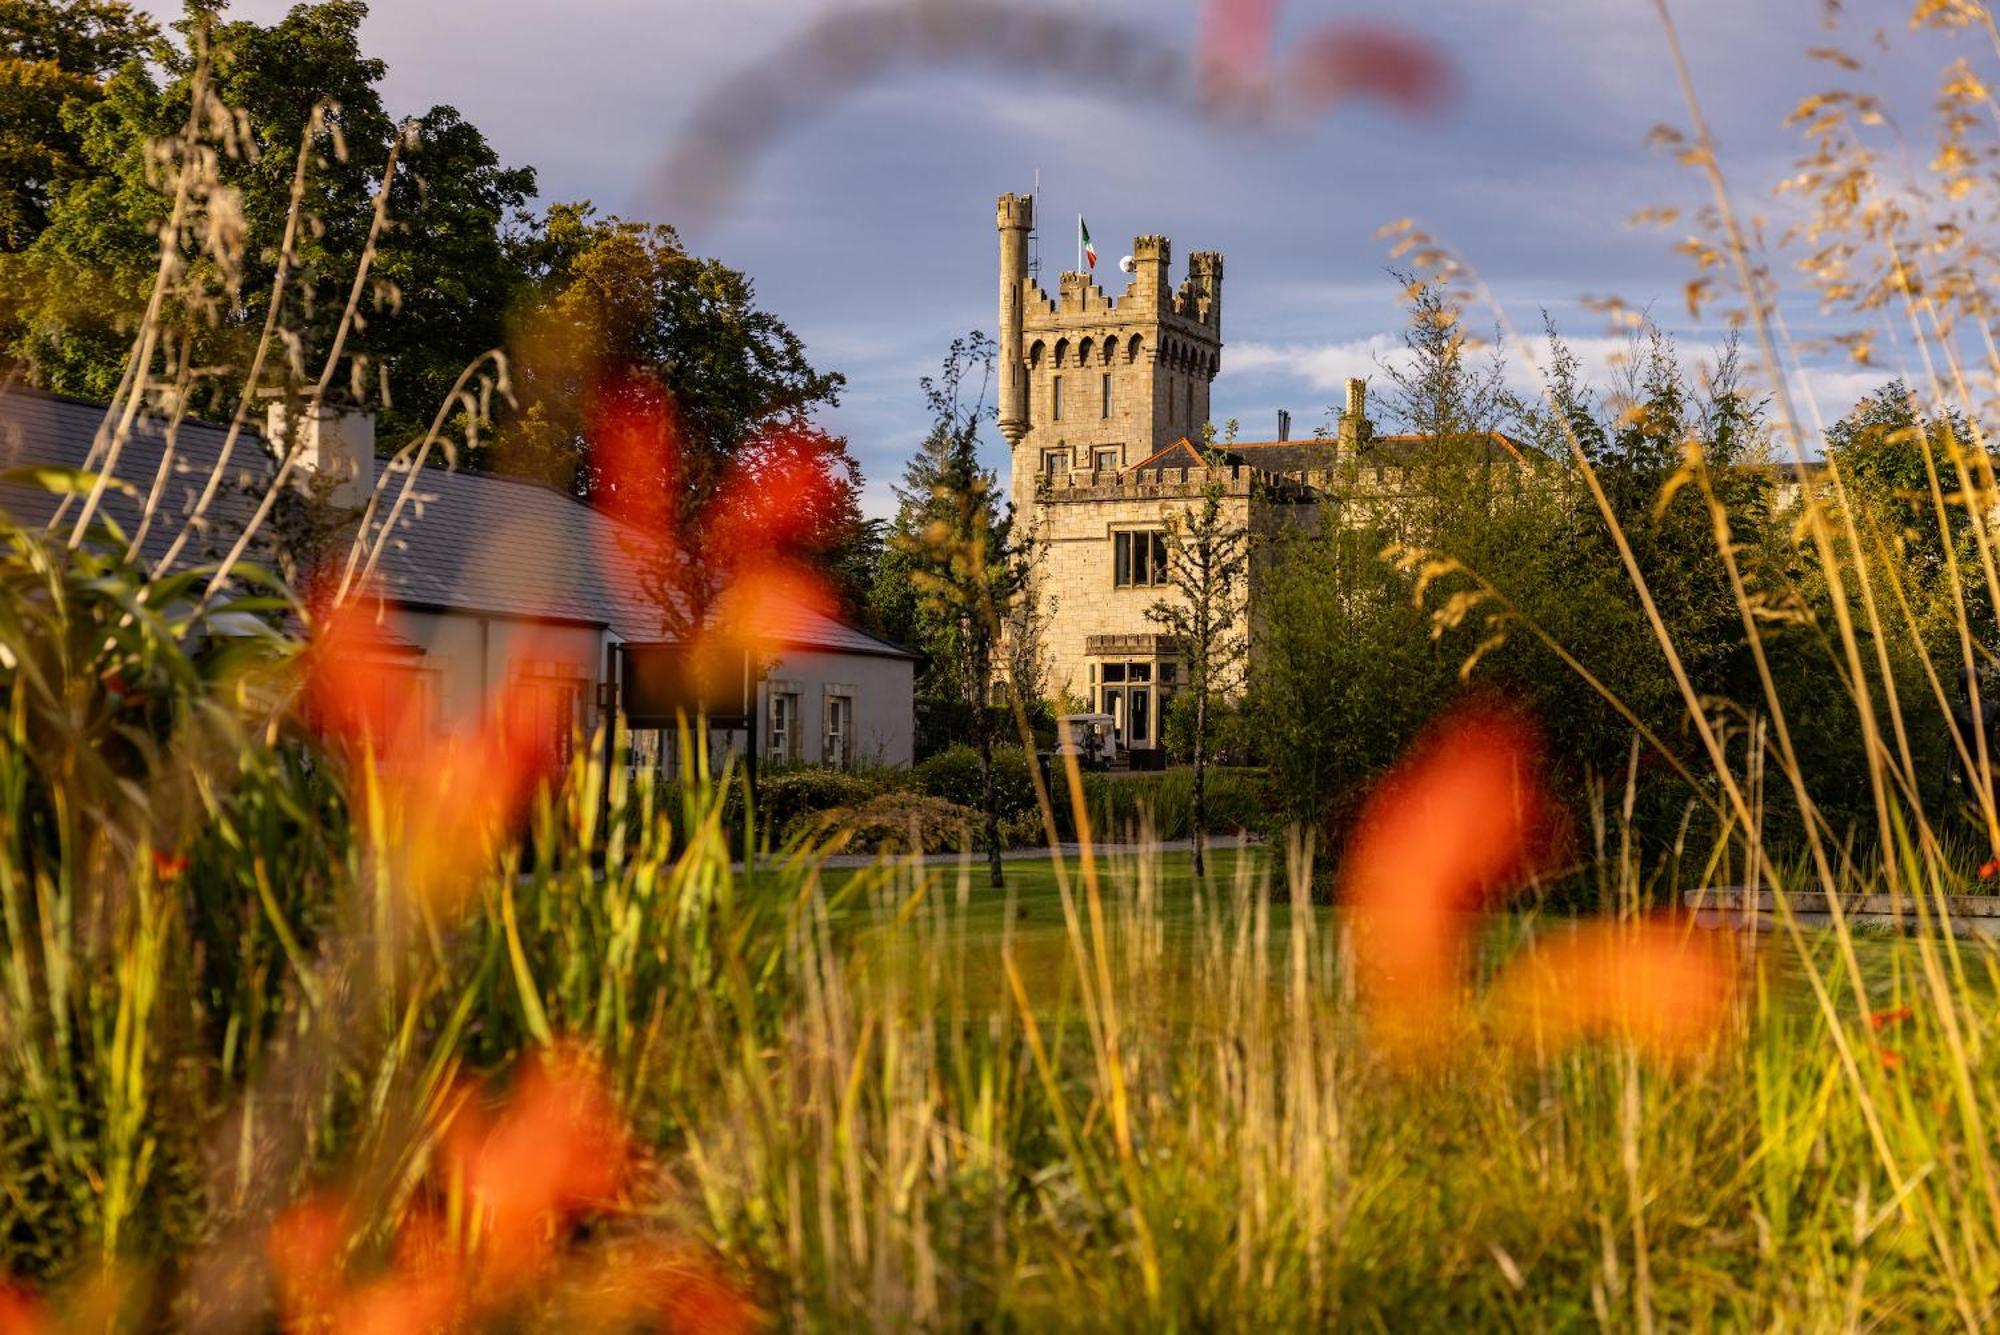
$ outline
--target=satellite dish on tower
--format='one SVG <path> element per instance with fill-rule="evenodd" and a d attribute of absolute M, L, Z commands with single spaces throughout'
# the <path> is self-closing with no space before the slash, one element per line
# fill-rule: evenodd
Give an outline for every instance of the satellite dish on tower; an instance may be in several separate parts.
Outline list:
<path fill-rule="evenodd" d="M 1136 262 L 1134 256 L 1128 255 L 1120 260 L 1119 267 L 1122 272 L 1129 275 L 1136 273 Z"/>

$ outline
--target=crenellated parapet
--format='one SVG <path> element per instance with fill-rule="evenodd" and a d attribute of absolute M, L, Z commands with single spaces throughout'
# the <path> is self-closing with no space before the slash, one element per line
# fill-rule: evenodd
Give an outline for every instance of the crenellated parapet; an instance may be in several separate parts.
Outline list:
<path fill-rule="evenodd" d="M 1139 235 L 1132 242 L 1130 271 L 1122 290 L 1107 290 L 1094 273 L 1064 272 L 1046 289 L 1032 271 L 1029 255 L 1035 223 L 1035 200 L 1027 195 L 1001 195 L 995 213 L 1001 246 L 998 358 L 998 425 L 1013 451 L 1011 495 L 1030 510 L 1040 494 L 1037 477 L 1076 470 L 1125 470 L 1181 437 L 1199 437 L 1210 416 L 1210 387 L 1220 368 L 1222 256 L 1210 250 L 1188 257 L 1186 278 L 1176 287 L 1172 274 L 1173 246 L 1164 234 Z"/>
<path fill-rule="evenodd" d="M 1071 504 L 1126 500 L 1199 500 L 1211 485 L 1220 482 L 1225 496 L 1254 499 L 1277 504 L 1309 504 L 1321 501 L 1336 479 L 1326 470 L 1275 472 L 1238 464 L 1215 467 L 1167 467 L 1116 472 L 1071 472 L 1039 478 L 1037 497 L 1047 504 Z"/>

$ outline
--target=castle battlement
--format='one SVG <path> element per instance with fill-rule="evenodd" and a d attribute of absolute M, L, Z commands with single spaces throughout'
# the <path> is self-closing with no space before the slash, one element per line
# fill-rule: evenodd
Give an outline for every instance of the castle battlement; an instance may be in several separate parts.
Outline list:
<path fill-rule="evenodd" d="M 1035 226 L 1034 197 L 1008 193 L 997 200 L 996 221 L 1000 242 L 1000 317 L 998 345 L 998 425 L 1013 451 L 1012 493 L 1028 520 L 1038 492 L 1035 478 L 1050 473 L 1124 471 L 1182 436 L 1198 436 L 1210 415 L 1210 386 L 1220 368 L 1222 256 L 1212 250 L 1189 255 L 1185 277 L 1177 286 L 1171 274 L 1173 247 L 1165 235 L 1144 234 L 1133 238 L 1129 281 L 1121 292 L 1109 292 L 1088 272 L 1062 272 L 1052 296 L 1028 271 L 1028 243 Z"/>
<path fill-rule="evenodd" d="M 1230 498 L 1255 498 L 1276 504 L 1317 502 L 1336 480 L 1331 470 L 1268 471 L 1245 465 L 1213 467 L 1169 467 L 1112 472 L 1062 473 L 1038 479 L 1037 499 L 1046 504 L 1067 504 L 1136 499 L 1199 500 L 1212 483 L 1220 482 Z"/>

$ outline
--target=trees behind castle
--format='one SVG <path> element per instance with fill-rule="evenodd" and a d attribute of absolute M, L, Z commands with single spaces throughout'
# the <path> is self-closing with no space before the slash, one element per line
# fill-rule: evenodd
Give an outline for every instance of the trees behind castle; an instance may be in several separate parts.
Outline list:
<path fill-rule="evenodd" d="M 926 654 L 920 705 L 966 721 L 979 756 L 982 809 L 991 885 L 1004 885 L 994 764 L 994 712 L 989 706 L 1003 624 L 1029 576 L 1014 539 L 1012 512 L 999 499 L 996 477 L 978 462 L 980 425 L 992 413 L 986 401 L 996 351 L 990 338 L 976 332 L 951 344 L 938 378 L 921 382 L 934 423 L 895 490 L 900 506 L 888 538 L 871 606 L 885 630 Z"/>
<path fill-rule="evenodd" d="M 1185 677 L 1184 690 L 1193 703 L 1191 728 L 1193 875 L 1204 877 L 1207 821 L 1206 782 L 1210 753 L 1212 713 L 1221 696 L 1234 693 L 1247 647 L 1246 608 L 1250 534 L 1228 506 L 1228 487 L 1218 476 L 1225 460 L 1213 447 L 1211 427 L 1205 459 L 1210 472 L 1197 504 L 1167 509 L 1163 517 L 1168 560 L 1168 585 L 1174 596 L 1157 601 L 1147 609 L 1147 617 L 1178 643 Z"/>
<path fill-rule="evenodd" d="M 1732 766 L 1745 773 L 1773 764 L 1770 717 L 1750 636 L 1756 635 L 1805 773 L 1812 775 L 1814 818 L 1841 834 L 1871 818 L 1865 740 L 1843 667 L 1827 649 L 1833 594 L 1817 553 L 1795 535 L 1801 503 L 1731 341 L 1701 366 L 1690 366 L 1663 332 L 1642 327 L 1608 387 L 1593 388 L 1557 329 L 1549 328 L 1545 398 L 1515 396 L 1503 363 L 1473 354 L 1457 313 L 1435 292 L 1419 288 L 1391 402 L 1402 426 L 1432 437 L 1407 463 L 1389 504 L 1365 448 L 1333 502 L 1346 521 L 1281 533 L 1264 557 L 1247 702 L 1253 736 L 1284 811 L 1338 835 L 1357 797 L 1449 699 L 1480 691 L 1532 712 L 1575 801 L 1580 829 L 1630 799 L 1634 825 L 1661 856 L 1714 815 L 1708 760 L 1652 621 L 1655 615 Z M 1845 470 L 1864 550 L 1839 553 L 1874 567 L 1876 590 L 1905 589 L 1907 636 L 1875 647 L 1904 702 L 1931 698 L 1924 658 L 1956 666 L 1960 657 L 1944 544 L 1970 547 L 1964 507 L 1933 507 L 1906 393 L 1892 385 L 1829 432 L 1828 448 Z M 1495 427 L 1525 443 L 1526 464 L 1487 469 L 1479 453 L 1440 444 Z M 1926 799 L 1945 801 L 1946 733 L 1939 722 L 1908 730 L 1919 771 L 1937 778 Z M 1773 830 L 1801 830 L 1796 802 L 1774 781 L 1764 796 Z M 1937 440 L 1970 439 L 1964 423 L 1928 424 Z"/>

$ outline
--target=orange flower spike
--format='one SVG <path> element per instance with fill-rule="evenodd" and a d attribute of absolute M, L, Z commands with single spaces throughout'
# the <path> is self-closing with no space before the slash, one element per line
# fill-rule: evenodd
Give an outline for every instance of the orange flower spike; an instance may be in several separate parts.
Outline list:
<path fill-rule="evenodd" d="M 340 1335 L 431 1335 L 461 1326 L 467 1294 L 455 1276 L 413 1277 L 398 1273 L 359 1289 L 338 1306 L 327 1329 Z"/>
<path fill-rule="evenodd" d="M 1545 839 L 1547 807 L 1538 778 L 1539 753 L 1531 727 L 1518 717 L 1495 712 L 1475 712 L 1447 720 L 1370 796 L 1343 864 L 1341 898 L 1350 907 L 1357 937 L 1358 983 L 1380 1039 L 1405 1058 L 1418 1056 L 1450 1034 L 1460 998 L 1460 957 L 1467 913 L 1512 887 Z"/>
<path fill-rule="evenodd" d="M 541 1059 L 519 1082 L 502 1116 L 486 1134 L 454 1141 L 466 1197 L 479 1216 L 479 1245 L 484 1274 L 503 1283 L 534 1271 L 549 1257 L 555 1226 L 584 1209 L 613 1199 L 625 1181 L 630 1149 L 624 1127 L 592 1063 L 566 1053 Z"/>
<path fill-rule="evenodd" d="M 718 602 L 710 637 L 718 643 L 762 653 L 773 653 L 781 650 L 796 631 L 798 613 L 802 610 L 832 615 L 835 601 L 827 582 L 810 571 L 783 561 L 756 564 L 739 571 Z"/>
<path fill-rule="evenodd" d="M 369 743 L 378 756 L 397 756 L 422 743 L 426 735 L 414 697 L 397 698 L 396 688 L 406 680 L 389 669 L 396 657 L 395 642 L 376 598 L 365 590 L 330 612 L 316 629 L 307 657 L 306 698 L 311 717 L 332 738 L 354 751 Z"/>
<path fill-rule="evenodd" d="M 591 1314 L 607 1329 L 650 1322 L 652 1328 L 670 1335 L 748 1335 L 762 1326 L 762 1314 L 751 1298 L 721 1275 L 710 1257 L 690 1247 L 647 1243 L 621 1250 L 607 1258 L 599 1272 L 589 1277 L 583 1291 Z"/>
<path fill-rule="evenodd" d="M 1592 922 L 1541 940 L 1506 969 L 1493 988 L 1489 1003 L 1501 1034 L 1519 1046 L 1550 1055 L 1584 1039 L 1628 1040 L 1649 1056 L 1669 1060 L 1698 1052 L 1723 1028 L 1734 983 L 1733 969 L 1724 944 L 1710 934 L 1691 934 L 1681 922 Z"/>
<path fill-rule="evenodd" d="M 344 1205 L 335 1199 L 317 1195 L 286 1209 L 274 1222 L 266 1234 L 265 1247 L 277 1291 L 279 1310 L 288 1329 L 312 1328 L 330 1315 L 342 1290 L 343 1254 L 347 1233 Z"/>
<path fill-rule="evenodd" d="M 46 1301 L 27 1289 L 0 1282 L 0 1335 L 42 1335 L 55 1329 Z"/>
<path fill-rule="evenodd" d="M 402 769 L 387 777 L 391 799 L 402 811 L 406 831 L 397 855 L 399 883 L 435 910 L 450 913 L 461 906 L 498 840 L 521 818 L 547 759 L 518 731 L 503 727 L 430 741 L 419 753 L 420 769 Z"/>
<path fill-rule="evenodd" d="M 1887 1027 L 1903 1024 L 1914 1019 L 1914 1011 L 1909 1007 L 1905 1006 L 1894 1009 L 1872 1012 L 1869 1017 L 1869 1024 L 1872 1030 L 1879 1031 Z"/>

